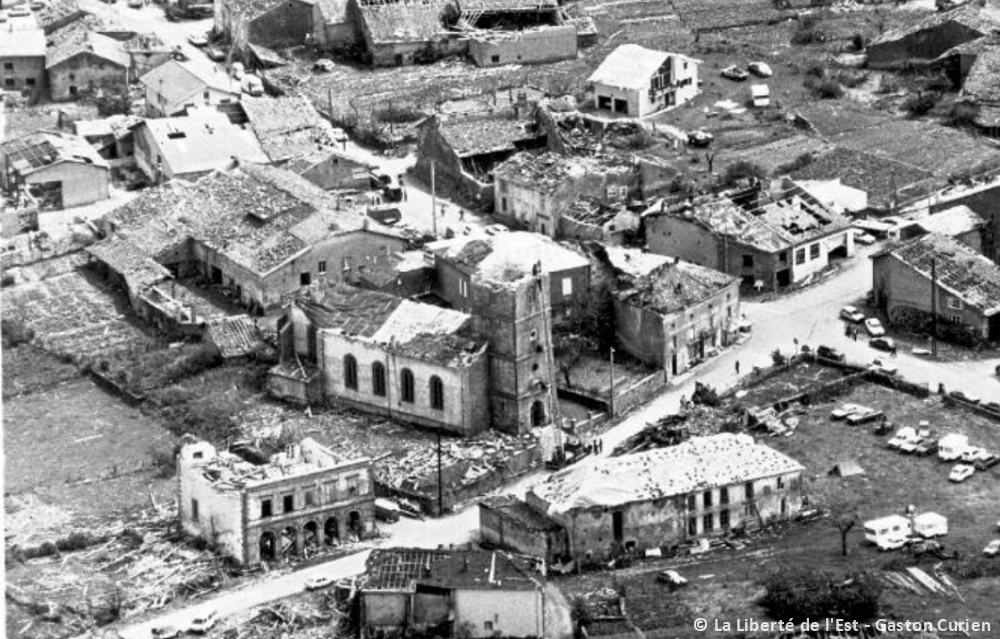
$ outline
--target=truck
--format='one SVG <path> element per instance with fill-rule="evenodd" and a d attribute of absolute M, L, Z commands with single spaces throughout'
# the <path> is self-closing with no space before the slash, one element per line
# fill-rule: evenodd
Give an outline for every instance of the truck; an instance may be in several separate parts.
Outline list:
<path fill-rule="evenodd" d="M 913 518 L 912 527 L 914 533 L 925 538 L 930 538 L 942 536 L 948 534 L 948 523 L 947 518 L 937 513 L 931 512 L 925 512 L 917 515 Z"/>
<path fill-rule="evenodd" d="M 961 458 L 969 447 L 969 441 L 967 436 L 956 433 L 953 433 L 943 436 L 939 442 L 938 458 L 943 461 L 955 461 Z"/>
<path fill-rule="evenodd" d="M 912 535 L 912 524 L 909 518 L 899 515 L 891 515 L 877 519 L 864 522 L 864 533 L 866 541 L 881 548 L 890 549 L 901 547 L 903 542 Z"/>

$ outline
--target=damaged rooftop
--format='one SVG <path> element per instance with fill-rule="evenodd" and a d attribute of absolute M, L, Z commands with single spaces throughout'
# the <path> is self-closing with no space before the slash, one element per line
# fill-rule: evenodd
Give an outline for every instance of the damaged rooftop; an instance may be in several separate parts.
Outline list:
<path fill-rule="evenodd" d="M 627 286 L 615 294 L 620 301 L 665 315 L 681 311 L 710 298 L 715 294 L 738 281 L 737 277 L 675 258 L 650 271 L 647 275 L 626 280 L 623 284 Z M 626 253 L 625 262 L 629 259 Z"/>
<path fill-rule="evenodd" d="M 557 243 L 551 239 L 534 233 L 519 231 L 513 231 L 489 236 L 459 238 L 438 243 L 428 248 L 467 272 L 476 274 L 485 281 L 496 283 L 514 283 L 532 276 L 535 265 L 540 263 L 542 272 L 548 273 L 588 267 L 590 262 L 584 256 Z"/>
<path fill-rule="evenodd" d="M 418 585 L 445 588 L 485 590 L 534 590 L 540 585 L 530 576 L 528 563 L 523 559 L 504 552 L 463 549 L 435 550 L 412 548 L 374 549 L 366 562 L 366 577 L 361 589 L 365 591 L 415 591 Z"/>

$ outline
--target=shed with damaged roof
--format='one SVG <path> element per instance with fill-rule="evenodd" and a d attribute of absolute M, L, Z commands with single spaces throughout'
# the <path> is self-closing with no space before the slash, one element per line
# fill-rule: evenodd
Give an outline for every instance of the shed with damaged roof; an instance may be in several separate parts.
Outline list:
<path fill-rule="evenodd" d="M 140 122 L 139 116 L 117 114 L 98 120 L 77 120 L 72 123 L 73 133 L 82 137 L 90 143 L 98 153 L 112 167 L 134 164 L 134 138 L 131 128 Z"/>
<path fill-rule="evenodd" d="M 531 571 L 531 561 L 504 552 L 469 549 L 448 549 L 387 548 L 374 550 L 366 562 L 366 573 L 360 584 L 361 626 L 365 631 L 414 629 L 424 630 L 446 626 L 465 629 L 469 637 L 480 638 L 497 636 L 523 638 L 544 636 L 546 612 L 542 581 Z"/>
<path fill-rule="evenodd" d="M 563 15 L 556 0 L 542 0 L 534 3 L 521 0 L 463 0 L 458 3 L 460 14 L 458 26 L 470 35 L 469 53 L 477 65 L 482 67 L 509 64 L 525 64 L 557 61 L 576 57 L 578 44 L 577 32 L 575 26 L 563 24 Z"/>
<path fill-rule="evenodd" d="M 681 54 L 651 50 L 636 44 L 624 44 L 613 50 L 587 80 L 593 86 L 594 106 L 598 109 L 637 118 L 641 118 L 660 111 L 678 106 L 694 98 L 698 93 L 698 68 L 702 61 Z"/>
<path fill-rule="evenodd" d="M 553 562 L 569 553 L 565 530 L 560 523 L 511 495 L 486 498 L 479 503 L 479 529 L 481 541 L 486 544 L 540 558 L 548 562 Z"/>
<path fill-rule="evenodd" d="M 333 147 L 329 147 L 296 157 L 283 165 L 286 169 L 301 176 L 310 182 L 325 190 L 368 190 L 371 186 L 372 173 L 376 167 L 365 160 Z"/>
<path fill-rule="evenodd" d="M 739 280 L 727 274 L 675 258 L 643 253 L 639 250 L 609 247 L 595 253 L 614 274 L 616 281 L 614 289 L 615 339 L 622 349 L 643 362 L 665 370 L 669 376 L 680 375 L 697 363 L 704 360 L 712 349 L 720 349 L 732 343 L 735 337 L 740 316 Z"/>
<path fill-rule="evenodd" d="M 200 441 L 183 446 L 178 456 L 179 493 L 178 497 L 180 525 L 187 534 L 204 539 L 241 565 L 256 566 L 269 561 L 284 561 L 324 547 L 334 547 L 350 540 L 365 538 L 374 533 L 374 479 L 370 459 L 344 460 L 308 436 L 261 463 L 258 457 L 217 450 L 208 442 Z"/>
<path fill-rule="evenodd" d="M 75 99 L 86 92 L 100 90 L 126 93 L 131 60 L 122 43 L 114 39 L 98 33 L 81 33 L 50 49 L 46 56 L 46 69 L 51 97 L 56 101 Z"/>
<path fill-rule="evenodd" d="M 41 131 L 3 142 L 0 146 L 0 183 L 6 193 L 26 192 L 41 202 L 43 207 L 56 208 L 69 208 L 88 204 L 109 198 L 110 168 L 108 164 L 87 141 L 78 136 L 63 132 Z"/>
<path fill-rule="evenodd" d="M 562 216 L 579 197 L 588 196 L 602 202 L 623 203 L 639 193 L 639 178 L 635 164 L 618 157 L 591 157 L 565 156 L 550 152 L 539 154 L 519 153 L 494 169 L 495 208 L 497 215 L 527 229 L 549 237 L 557 237 Z"/>
<path fill-rule="evenodd" d="M 561 523 L 568 533 L 571 556 L 580 559 L 606 560 L 627 552 L 676 545 L 701 538 L 721 536 L 736 528 L 753 527 L 794 518 L 802 508 L 801 464 L 782 453 L 754 441 L 748 434 L 722 434 L 693 438 L 675 446 L 615 457 L 588 458 L 555 474 L 526 493 L 528 505 Z"/>
<path fill-rule="evenodd" d="M 829 266 L 832 260 L 854 255 L 853 232 L 847 219 L 790 180 L 785 179 L 770 186 L 754 185 L 745 189 L 705 195 L 676 205 L 656 204 L 644 213 L 648 244 L 651 251 L 676 257 L 739 277 L 746 285 L 776 289 L 800 282 Z"/>
<path fill-rule="evenodd" d="M 944 235 L 932 233 L 921 237 L 889 247 L 873 256 L 873 287 L 876 304 L 887 313 L 890 323 L 912 326 L 929 321 L 931 313 L 936 313 L 944 322 L 965 327 L 979 339 L 986 341 L 1000 340 L 1000 266 L 957 240 Z M 937 281 L 936 308 L 931 308 L 933 278 Z"/>
<path fill-rule="evenodd" d="M 873 40 L 866 49 L 868 65 L 873 68 L 885 68 L 913 61 L 932 61 L 951 49 L 991 33 L 998 26 L 983 9 L 973 4 L 968 4 L 950 11 L 935 13 L 916 23 L 899 29 L 887 31 Z"/>
<path fill-rule="evenodd" d="M 431 184 L 431 166 L 434 165 L 434 180 L 438 192 L 449 193 L 475 205 L 489 207 L 494 200 L 493 169 L 519 151 L 541 148 L 545 145 L 545 136 L 539 129 L 533 117 L 525 117 L 532 110 L 525 97 L 514 112 L 501 115 L 477 116 L 444 120 L 437 115 L 429 117 L 418 125 L 418 140 L 417 159 L 414 174 L 426 184 Z"/>
<path fill-rule="evenodd" d="M 290 302 L 278 331 L 283 361 L 270 372 L 269 391 L 275 396 L 305 402 L 320 395 L 339 399 L 359 409 L 406 422 L 467 435 L 475 434 L 489 427 L 488 364 L 485 342 L 472 337 L 470 316 L 461 312 L 403 299 L 382 293 L 342 285 L 313 291 Z"/>

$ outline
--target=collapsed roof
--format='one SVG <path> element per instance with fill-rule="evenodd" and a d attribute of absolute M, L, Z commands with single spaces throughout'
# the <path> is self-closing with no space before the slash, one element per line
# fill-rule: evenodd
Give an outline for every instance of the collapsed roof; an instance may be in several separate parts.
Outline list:
<path fill-rule="evenodd" d="M 6 157 L 9 166 L 23 176 L 57 163 L 66 162 L 94 165 L 99 167 L 108 168 L 108 164 L 84 138 L 68 133 L 52 131 L 40 131 L 6 141 L 0 144 L 0 149 Z"/>
<path fill-rule="evenodd" d="M 562 246 L 551 239 L 534 233 L 518 231 L 500 233 L 490 236 L 466 236 L 428 245 L 428 249 L 438 254 L 445 260 L 485 281 L 497 283 L 517 282 L 532 276 L 535 265 L 540 264 L 542 272 L 551 273 L 589 267 L 589 262 L 583 255 Z"/>
<path fill-rule="evenodd" d="M 528 562 L 524 559 L 504 552 L 465 549 L 449 550 L 435 550 L 412 548 L 379 548 L 373 550 L 366 562 L 366 575 L 361 589 L 362 593 L 377 591 L 415 592 L 418 586 L 452 589 L 475 590 L 533 590 L 540 587 L 538 582 L 530 575 Z"/>
<path fill-rule="evenodd" d="M 738 278 L 712 269 L 675 258 L 651 271 L 647 276 L 632 279 L 629 286 L 619 291 L 615 294 L 620 301 L 664 315 L 672 314 L 697 305 L 737 282 Z"/>

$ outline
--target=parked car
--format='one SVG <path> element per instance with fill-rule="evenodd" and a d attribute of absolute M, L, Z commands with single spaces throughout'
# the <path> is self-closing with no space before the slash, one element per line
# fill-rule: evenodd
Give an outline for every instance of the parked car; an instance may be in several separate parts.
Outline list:
<path fill-rule="evenodd" d="M 856 426 L 879 420 L 884 417 L 884 412 L 872 409 L 865 409 L 865 410 L 853 413 L 846 417 L 846 422 L 851 426 Z"/>
<path fill-rule="evenodd" d="M 220 62 L 226 60 L 226 54 L 221 48 L 214 46 L 209 46 L 205 48 L 206 56 L 211 60 L 215 62 Z"/>
<path fill-rule="evenodd" d="M 309 578 L 305 583 L 306 590 L 313 591 L 327 587 L 335 583 L 336 579 L 332 577 L 324 575 Z"/>
<path fill-rule="evenodd" d="M 484 229 L 487 235 L 495 235 L 501 233 L 509 232 L 509 228 L 502 224 L 497 223 L 489 225 Z"/>
<path fill-rule="evenodd" d="M 12 7 L 6 10 L 9 17 L 23 17 L 30 16 L 31 14 L 30 10 L 24 7 Z M 104 0 L 113 2 L 115 0 Z"/>
<path fill-rule="evenodd" d="M 43 0 L 32 0 L 29 4 L 29 8 L 35 11 L 40 11 L 46 8 L 48 3 Z"/>
<path fill-rule="evenodd" d="M 897 550 L 907 545 L 908 541 L 907 537 L 891 537 L 889 538 L 880 538 L 876 543 L 877 548 L 882 552 Z"/>
<path fill-rule="evenodd" d="M 895 348 L 895 343 L 892 338 L 884 337 L 877 337 L 869 340 L 869 346 L 876 349 L 886 351 L 893 351 Z"/>
<path fill-rule="evenodd" d="M 964 481 L 974 474 L 975 470 L 973 466 L 966 464 L 957 464 L 952 470 L 949 475 L 949 481 L 959 483 Z"/>
<path fill-rule="evenodd" d="M 747 72 L 734 65 L 721 69 L 720 75 L 725 78 L 736 81 L 744 81 L 750 76 Z"/>
<path fill-rule="evenodd" d="M 873 337 L 880 337 L 885 335 L 885 329 L 878 318 L 868 318 L 864 320 L 864 326 L 869 335 Z"/>
<path fill-rule="evenodd" d="M 935 439 L 924 439 L 914 448 L 913 453 L 918 456 L 928 456 L 937 453 L 939 449 L 938 439 L 934 438 Z"/>
<path fill-rule="evenodd" d="M 891 376 L 898 374 L 898 367 L 890 363 L 883 362 L 881 359 L 875 359 L 870 366 L 870 370 L 879 373 Z"/>
<path fill-rule="evenodd" d="M 877 241 L 875 237 L 868 233 L 859 230 L 855 230 L 854 237 L 855 243 L 865 245 L 872 245 Z"/>
<path fill-rule="evenodd" d="M 208 37 L 204 34 L 193 34 L 188 37 L 188 42 L 193 46 L 200 48 L 204 47 L 208 45 Z"/>
<path fill-rule="evenodd" d="M 877 425 L 873 431 L 873 434 L 880 436 L 885 435 L 891 432 L 894 426 L 893 423 L 887 420 L 883 420 Z"/>
<path fill-rule="evenodd" d="M 949 397 L 972 404 L 977 404 L 981 401 L 979 398 L 968 394 L 960 390 L 956 390 L 949 393 Z"/>
<path fill-rule="evenodd" d="M 702 129 L 691 131 L 687 133 L 687 141 L 689 145 L 697 147 L 706 147 L 710 145 L 714 139 L 714 135 Z"/>
<path fill-rule="evenodd" d="M 843 362 L 845 359 L 845 355 L 838 350 L 821 344 L 816 351 L 817 356 L 834 361 Z"/>
<path fill-rule="evenodd" d="M 219 619 L 218 612 L 213 610 L 203 612 L 193 619 L 192 623 L 189 629 L 190 633 L 201 634 L 206 633 L 216 625 Z"/>
<path fill-rule="evenodd" d="M 1000 455 L 994 454 L 987 454 L 987 456 L 977 460 L 972 464 L 977 471 L 984 471 L 1000 463 Z"/>
<path fill-rule="evenodd" d="M 171 52 L 171 58 L 175 60 L 183 62 L 188 60 L 188 57 L 178 45 Z"/>
<path fill-rule="evenodd" d="M 839 315 L 841 319 L 856 323 L 859 323 L 865 320 L 865 315 L 859 311 L 857 307 L 849 305 L 841 308 Z"/>
<path fill-rule="evenodd" d="M 965 463 L 972 464 L 978 461 L 986 459 L 990 454 L 987 450 L 981 447 L 970 446 L 960 455 L 960 460 Z"/>
<path fill-rule="evenodd" d="M 139 9 L 144 8 L 145 4 L 144 0 L 128 0 L 127 6 L 130 8 Z"/>
<path fill-rule="evenodd" d="M 180 635 L 180 631 L 177 627 L 171 626 L 163 626 L 159 627 L 153 628 L 151 632 L 153 639 L 172 639 Z"/>
<path fill-rule="evenodd" d="M 984 549 L 983 554 L 988 557 L 995 557 L 1000 555 L 1000 539 L 997 539 L 990 542 Z"/>
<path fill-rule="evenodd" d="M 846 403 L 841 406 L 831 411 L 831 418 L 834 420 L 844 419 L 853 414 L 869 410 L 869 408 L 856 404 L 850 403 Z"/>
<path fill-rule="evenodd" d="M 323 58 L 316 61 L 313 66 L 313 70 L 319 72 L 330 72 L 335 68 L 335 64 L 332 60 Z"/>
<path fill-rule="evenodd" d="M 241 85 L 242 91 L 252 96 L 260 96 L 264 94 L 264 88 L 262 80 L 258 76 L 251 74 L 247 74 L 242 78 Z"/>
<path fill-rule="evenodd" d="M 887 447 L 891 449 L 899 449 L 904 443 L 919 440 L 919 436 L 913 427 L 902 427 L 897 432 L 886 444 Z"/>
<path fill-rule="evenodd" d="M 688 585 L 688 580 L 684 577 L 674 570 L 662 570 L 657 576 L 657 582 L 668 584 L 673 589 L 682 587 Z"/>
<path fill-rule="evenodd" d="M 763 62 L 755 61 L 748 64 L 748 68 L 749 72 L 760 77 L 766 78 L 772 76 L 773 72 L 770 66 Z"/>

